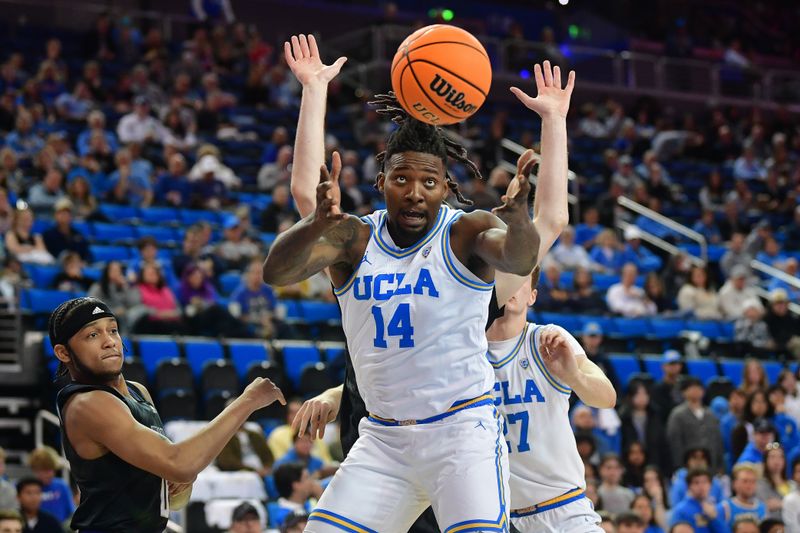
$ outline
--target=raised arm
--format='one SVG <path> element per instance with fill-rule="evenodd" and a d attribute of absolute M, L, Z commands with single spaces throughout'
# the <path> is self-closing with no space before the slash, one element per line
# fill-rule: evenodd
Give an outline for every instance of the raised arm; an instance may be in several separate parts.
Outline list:
<path fill-rule="evenodd" d="M 316 208 L 314 212 L 280 235 L 271 246 L 263 267 L 263 281 L 270 285 L 284 286 L 304 280 L 328 267 L 338 267 L 337 271 L 352 272 L 352 266 L 363 254 L 369 234 L 369 227 L 356 217 L 342 213 L 340 207 L 341 195 L 338 184 L 338 180 L 341 167 L 341 160 L 338 153 L 334 152 L 331 172 L 323 165 L 320 170 L 321 178 L 316 190 Z M 347 274 L 334 282 L 345 281 Z"/>
<path fill-rule="evenodd" d="M 539 237 L 538 262 L 542 260 L 569 221 L 568 204 L 568 165 L 566 120 L 575 79 L 574 70 L 569 73 L 566 87 L 562 89 L 560 68 L 556 65 L 552 70 L 549 61 L 544 61 L 543 68 L 538 64 L 534 66 L 534 76 L 538 95 L 534 98 L 514 86 L 510 89 L 524 105 L 538 114 L 542 120 L 538 177 L 534 203 L 534 221 Z M 498 303 L 501 307 L 524 282 L 524 278 L 499 271 L 496 277 L 496 291 Z"/>
<path fill-rule="evenodd" d="M 604 408 L 614 408 L 616 401 L 616 392 L 610 381 L 596 364 L 589 360 L 580 344 L 570 335 L 560 327 L 552 326 L 547 326 L 541 330 L 539 345 L 543 361 L 549 370 L 559 381 L 573 390 L 582 402 L 591 407 Z"/>
<path fill-rule="evenodd" d="M 68 402 L 65 417 L 66 432 L 75 444 L 77 439 L 94 442 L 132 465 L 172 482 L 189 483 L 195 479 L 196 475 L 210 464 L 229 440 L 233 437 L 252 412 L 277 400 L 285 404 L 282 393 L 271 381 L 258 378 L 219 415 L 199 432 L 181 443 L 172 443 L 161 435 L 136 421 L 127 407 L 117 397 L 102 391 L 94 391 L 75 396 Z"/>
<path fill-rule="evenodd" d="M 321 60 L 316 41 L 313 35 L 300 35 L 291 37 L 291 42 L 285 42 L 284 49 L 286 62 L 302 86 L 302 96 L 295 140 L 294 156 L 291 174 L 291 193 L 298 211 L 303 218 L 314 212 L 316 205 L 314 189 L 319 168 L 324 164 L 324 127 L 328 84 L 339 72 L 346 59 L 342 56 L 331 65 L 324 65 Z"/>

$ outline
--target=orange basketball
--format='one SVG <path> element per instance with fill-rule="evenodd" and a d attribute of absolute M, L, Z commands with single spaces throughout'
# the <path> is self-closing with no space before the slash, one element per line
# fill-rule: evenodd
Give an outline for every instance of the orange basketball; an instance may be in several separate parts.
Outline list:
<path fill-rule="evenodd" d="M 476 112 L 484 102 L 490 89 L 492 76 L 491 63 L 484 47 L 472 34 L 458 27 L 436 24 L 419 29 L 404 40 L 394 57 L 391 69 L 392 86 L 400 104 L 410 115 L 419 120 L 433 125 L 446 125 L 462 121 Z"/>

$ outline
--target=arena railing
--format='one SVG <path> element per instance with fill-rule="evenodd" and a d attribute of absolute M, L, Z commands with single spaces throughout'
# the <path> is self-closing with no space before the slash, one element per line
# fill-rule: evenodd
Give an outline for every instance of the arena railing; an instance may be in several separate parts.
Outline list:
<path fill-rule="evenodd" d="M 684 225 L 679 223 L 624 196 L 620 196 L 617 201 L 620 206 L 649 219 L 698 243 L 700 247 L 700 258 L 704 264 L 708 259 L 708 244 L 706 238 L 701 234 Z M 673 247 L 677 251 L 669 253 L 675 254 L 679 250 Z"/>
<path fill-rule="evenodd" d="M 703 266 L 706 264 L 703 259 L 678 248 L 674 245 L 647 231 L 638 227 L 642 240 L 654 246 L 663 250 L 671 255 L 676 255 L 680 253 L 686 254 L 692 264 L 698 266 Z M 616 227 L 620 229 L 623 233 L 630 226 L 637 226 L 634 224 L 620 219 L 616 221 Z"/>

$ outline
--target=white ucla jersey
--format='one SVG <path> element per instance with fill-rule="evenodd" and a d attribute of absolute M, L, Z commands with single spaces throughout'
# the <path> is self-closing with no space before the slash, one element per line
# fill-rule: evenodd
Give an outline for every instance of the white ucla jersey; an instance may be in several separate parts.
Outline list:
<path fill-rule="evenodd" d="M 542 326 L 529 323 L 519 337 L 501 342 L 490 342 L 487 355 L 495 374 L 495 404 L 504 416 L 505 422 L 504 431 L 509 451 L 510 471 L 511 509 L 523 509 L 558 497 L 578 488 L 585 488 L 583 463 L 577 451 L 576 443 L 568 415 L 571 390 L 559 382 L 548 372 L 539 352 L 539 340 Z M 581 346 L 569 333 L 557 326 L 547 326 L 560 329 L 565 335 L 574 352 L 583 353 Z"/>
<path fill-rule="evenodd" d="M 485 330 L 493 283 L 485 283 L 460 263 L 449 247 L 451 225 L 464 212 L 442 206 L 430 232 L 413 246 L 401 250 L 394 244 L 386 226 L 387 213 L 383 209 L 362 218 L 372 226 L 371 236 L 360 264 L 346 283 L 334 291 L 342 308 L 342 321 L 359 388 L 369 412 L 380 417 L 398 420 L 422 419 L 444 413 L 457 401 L 475 398 L 491 390 L 494 380 L 492 370 L 485 356 L 487 345 Z"/>

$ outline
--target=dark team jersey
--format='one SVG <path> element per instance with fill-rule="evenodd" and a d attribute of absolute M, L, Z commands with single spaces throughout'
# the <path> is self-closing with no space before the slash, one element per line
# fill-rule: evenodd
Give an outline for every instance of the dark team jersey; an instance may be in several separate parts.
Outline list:
<path fill-rule="evenodd" d="M 68 435 L 63 429 L 62 437 L 65 453 L 70 465 L 71 474 L 80 490 L 80 502 L 71 520 L 71 529 L 82 531 L 101 531 L 105 533 L 162 533 L 166 525 L 169 512 L 167 484 L 159 477 L 129 464 L 110 452 L 96 459 L 88 460 L 80 457 L 71 445 Z M 126 397 L 111 387 L 71 383 L 60 390 L 57 396 L 57 405 L 62 427 L 64 428 L 64 406 L 72 395 L 96 390 L 106 392 L 120 399 L 129 409 L 137 422 L 163 435 L 163 426 L 160 418 L 154 407 L 144 398 L 137 387 L 127 382 L 131 397 Z"/>

